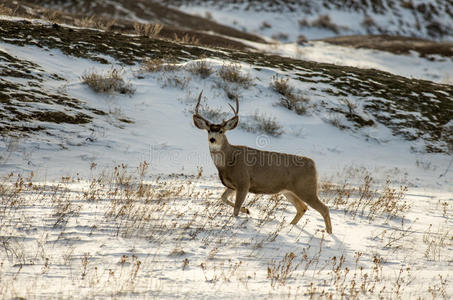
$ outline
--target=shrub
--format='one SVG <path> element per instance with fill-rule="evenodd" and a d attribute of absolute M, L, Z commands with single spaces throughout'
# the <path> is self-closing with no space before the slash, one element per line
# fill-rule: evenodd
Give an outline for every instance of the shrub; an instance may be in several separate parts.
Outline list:
<path fill-rule="evenodd" d="M 339 26 L 333 23 L 328 15 L 320 15 L 318 18 L 311 23 L 312 26 L 326 29 L 330 30 L 336 33 L 339 33 Z"/>
<path fill-rule="evenodd" d="M 294 93 L 294 88 L 288 83 L 289 79 L 279 78 L 276 75 L 270 83 L 270 87 L 284 97 L 280 99 L 280 104 L 284 107 L 295 112 L 300 115 L 305 114 L 307 110 L 306 104 L 308 103 L 309 99 L 301 95 Z"/>
<path fill-rule="evenodd" d="M 196 36 L 192 36 L 187 33 L 181 37 L 180 37 L 175 33 L 174 35 L 174 39 L 175 41 L 180 43 L 187 44 L 197 45 L 199 44 L 199 40 Z"/>
<path fill-rule="evenodd" d="M 375 27 L 376 25 L 375 21 L 369 16 L 365 16 L 362 22 L 361 21 L 361 25 L 365 27 L 366 28 Z"/>
<path fill-rule="evenodd" d="M 251 87 L 252 83 L 252 78 L 247 74 L 242 74 L 241 71 L 241 66 L 236 64 L 231 64 L 227 65 L 223 65 L 218 72 L 218 74 L 224 81 L 238 84 L 245 88 Z"/>
<path fill-rule="evenodd" d="M 190 64 L 188 67 L 188 71 L 192 73 L 193 74 L 198 75 L 202 78 L 204 79 L 210 76 L 213 72 L 212 67 L 206 61 L 202 60 L 203 61 L 198 61 Z"/>
<path fill-rule="evenodd" d="M 3 4 L 0 4 L 0 15 L 3 15 L 12 16 L 14 13 L 13 9 L 12 9 L 8 7 Z"/>
<path fill-rule="evenodd" d="M 162 59 L 158 58 L 148 58 L 143 61 L 141 65 L 141 70 L 148 72 L 170 71 L 177 71 L 181 69 L 181 66 L 169 61 L 166 61 Z"/>
<path fill-rule="evenodd" d="M 150 37 L 151 38 L 157 38 L 160 32 L 163 28 L 164 26 L 161 24 L 148 24 L 138 23 L 134 23 L 134 29 L 137 35 Z"/>
<path fill-rule="evenodd" d="M 240 123 L 240 127 L 245 130 L 249 132 L 258 133 L 263 133 L 267 134 L 271 136 L 279 136 L 283 133 L 282 126 L 278 123 L 274 117 L 270 117 L 264 114 L 259 114 L 257 111 L 253 116 L 252 121 L 248 123 L 244 122 Z"/>
<path fill-rule="evenodd" d="M 131 84 L 124 81 L 121 75 L 121 71 L 113 68 L 105 74 L 99 74 L 95 72 L 87 72 L 82 75 L 82 82 L 86 84 L 96 92 L 101 93 L 110 93 L 117 92 L 121 94 L 126 94 L 131 95 L 135 93 L 135 90 Z"/>

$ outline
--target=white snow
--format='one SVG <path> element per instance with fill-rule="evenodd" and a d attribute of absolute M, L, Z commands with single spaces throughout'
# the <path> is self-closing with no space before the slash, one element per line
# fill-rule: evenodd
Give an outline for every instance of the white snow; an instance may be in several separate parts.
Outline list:
<path fill-rule="evenodd" d="M 103 72 L 112 68 L 89 60 L 66 56 L 57 50 L 0 43 L 0 50 L 36 63 L 49 73 L 56 73 L 68 81 L 46 80 L 43 84 L 51 91 L 63 89 L 70 95 L 110 113 L 108 118 L 93 119 L 93 124 L 79 126 L 42 124 L 53 128 L 55 136 L 41 134 L 17 140 L 1 139 L 0 152 L 7 159 L 0 164 L 0 172 L 3 176 L 13 172 L 12 182 L 20 172 L 26 178 L 34 171 L 31 185 L 18 183 L 19 193 L 9 193 L 16 188 L 6 183 L 0 184 L 0 294 L 6 298 L 184 298 L 277 298 L 328 297 L 341 298 L 341 292 L 357 291 L 362 298 L 384 298 L 451 297 L 453 292 L 452 277 L 453 246 L 452 241 L 453 170 L 440 177 L 452 158 L 444 154 L 412 153 L 410 147 L 418 145 L 393 135 L 383 124 L 358 132 L 342 131 L 325 121 L 333 117 L 320 111 L 301 116 L 278 105 L 278 95 L 268 87 L 274 75 L 289 76 L 289 82 L 315 105 L 325 101 L 335 105 L 326 93 L 310 90 L 311 84 L 292 79 L 293 73 L 241 64 L 242 70 L 253 78 L 254 85 L 247 89 L 239 88 L 240 122 L 248 122 L 256 112 L 275 118 L 285 132 L 279 137 L 250 133 L 238 128 L 228 133 L 229 142 L 262 149 L 305 155 L 315 160 L 322 182 L 348 183 L 355 188 L 364 180 L 356 170 L 367 169 L 375 180 L 373 187 L 382 189 L 386 178 L 391 178 L 393 187 L 398 190 L 400 184 L 410 187 L 404 200 L 412 206 L 400 216 L 387 221 L 386 214 L 377 215 L 374 219 L 346 214 L 345 207 L 333 208 L 334 195 L 328 193 L 320 195 L 330 205 L 334 235 L 326 235 L 321 215 L 310 208 L 297 226 L 288 225 L 296 210 L 284 200 L 249 195 L 245 204 L 251 209 L 251 216 L 232 217 L 232 209 L 219 202 L 222 190 L 209 151 L 206 132 L 194 128 L 191 112 L 199 92 L 204 90 L 203 104 L 231 114 L 226 96 L 216 86 L 217 74 L 203 80 L 186 71 L 141 73 L 138 66 L 123 68 L 123 77 L 137 89 L 133 96 L 96 94 L 81 82 L 80 76 L 87 71 Z M 436 80 L 430 72 L 441 73 L 452 65 L 424 61 L 416 57 L 391 55 L 372 51 L 356 50 L 313 43 L 311 47 L 301 48 L 301 57 L 318 61 L 377 68 L 405 76 Z M 280 45 L 274 51 L 283 55 L 296 56 L 294 45 Z M 169 84 L 167 79 L 176 77 L 188 81 L 184 90 Z M 144 161 L 150 163 L 148 175 L 139 177 L 135 168 Z M 206 59 L 215 70 L 230 62 Z M 150 189 L 138 197 L 140 182 Z M 135 123 L 125 125 L 117 120 L 125 116 Z M 173 173 L 187 174 L 174 178 Z M 201 179 L 196 176 L 202 168 Z M 106 57 L 117 67 L 113 59 Z"/>

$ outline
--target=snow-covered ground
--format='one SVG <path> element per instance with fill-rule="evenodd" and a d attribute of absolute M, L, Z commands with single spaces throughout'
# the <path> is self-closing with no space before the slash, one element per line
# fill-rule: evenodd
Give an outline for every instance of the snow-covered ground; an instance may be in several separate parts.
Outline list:
<path fill-rule="evenodd" d="M 16 150 L 8 154 L 8 163 L 1 168 L 3 173 L 7 173 L 12 169 L 35 172 L 40 179 L 54 179 L 74 174 L 88 175 L 91 163 L 109 169 L 118 164 L 136 165 L 143 160 L 151 164 L 150 172 L 154 174 L 186 173 L 194 175 L 201 166 L 207 175 L 215 173 L 208 149 L 206 133 L 196 129 L 192 123 L 191 114 L 198 93 L 204 89 L 204 104 L 229 114 L 227 97 L 216 87 L 216 75 L 203 79 L 186 71 L 146 73 L 142 74 L 138 67 L 123 68 L 123 78 L 137 89 L 134 95 L 98 95 L 81 82 L 81 75 L 88 71 L 106 72 L 113 67 L 95 63 L 89 60 L 65 56 L 58 50 L 44 50 L 33 47 L 20 47 L 9 44 L 1 44 L 0 49 L 14 55 L 37 63 L 50 73 L 55 73 L 65 78 L 66 82 L 49 80 L 45 83 L 50 90 L 64 89 L 70 95 L 87 102 L 92 106 L 110 113 L 110 118 L 94 120 L 94 125 L 81 125 L 75 129 L 57 130 L 54 136 L 40 135 L 14 141 Z M 266 68 L 257 70 L 243 63 L 241 72 L 248 73 L 255 84 L 247 89 L 239 88 L 241 122 L 245 124 L 252 122 L 254 114 L 264 115 L 269 118 L 274 118 L 285 133 L 277 137 L 236 129 L 228 134 L 231 143 L 242 144 L 263 149 L 304 155 L 312 158 L 317 162 L 320 176 L 332 176 L 347 166 L 363 166 L 382 174 L 396 169 L 413 184 L 451 189 L 452 172 L 439 179 L 451 157 L 444 154 L 411 153 L 410 147 L 418 145 L 395 136 L 384 126 L 378 125 L 364 129 L 359 133 L 342 131 L 325 121 L 333 116 L 313 113 L 301 116 L 275 104 L 275 92 L 268 86 L 274 76 L 292 75 L 274 69 Z M 291 80 L 290 84 L 299 90 L 315 104 L 328 98 L 326 94 L 310 90 L 310 83 Z M 168 79 L 178 78 L 187 83 L 183 89 L 168 84 Z M 214 70 L 229 62 L 208 60 Z M 126 117 L 132 120 L 133 124 L 119 124 L 117 118 Z M 4 138 L 1 145 L 3 154 L 11 147 Z"/>
<path fill-rule="evenodd" d="M 47 79 L 43 84 L 46 89 L 66 93 L 110 114 L 105 118 L 98 118 L 86 125 L 70 125 L 42 123 L 52 134 L 39 133 L 19 139 L 1 139 L 0 144 L 0 174 L 14 173 L 0 184 L 0 295 L 4 298 L 213 298 L 330 298 L 432 298 L 450 298 L 453 293 L 452 275 L 453 249 L 453 170 L 444 174 L 452 155 L 412 152 L 422 142 L 405 140 L 380 123 L 360 130 L 340 130 L 328 121 L 333 117 L 318 107 L 332 98 L 320 89 L 311 91 L 312 83 L 294 80 L 292 72 L 241 64 L 241 72 L 253 79 L 253 85 L 247 88 L 237 87 L 240 104 L 240 123 L 251 125 L 256 114 L 275 119 L 283 132 L 280 136 L 248 132 L 241 127 L 227 134 L 230 142 L 258 148 L 304 155 L 315 159 L 321 180 L 321 198 L 330 208 L 334 233 L 328 236 L 324 231 L 324 222 L 316 211 L 309 209 L 297 226 L 288 225 L 296 210 L 281 197 L 257 197 L 250 194 L 245 204 L 252 213 L 234 219 L 231 208 L 219 202 L 222 189 L 209 154 L 207 135 L 192 124 L 192 110 L 199 92 L 203 90 L 203 105 L 213 112 L 231 114 L 225 93 L 217 87 L 219 80 L 216 71 L 231 62 L 217 59 L 204 59 L 215 72 L 204 80 L 184 69 L 144 73 L 139 66 L 121 67 L 112 58 L 104 56 L 114 67 L 122 68 L 122 77 L 136 89 L 132 96 L 115 94 L 105 95 L 95 93 L 81 81 L 81 76 L 88 71 L 106 72 L 113 68 L 90 60 L 66 56 L 58 50 L 0 43 L 0 51 L 35 63 L 48 73 L 62 76 L 66 81 Z M 414 56 L 407 57 L 362 50 L 344 49 L 320 43 L 298 50 L 287 44 L 267 51 L 319 61 L 381 69 L 398 74 L 435 81 L 452 63 L 427 62 Z M 301 116 L 277 104 L 278 96 L 268 85 L 276 75 L 286 79 L 298 91 L 309 99 L 309 113 Z M 362 109 L 356 97 L 348 96 L 348 100 Z M 366 184 L 367 174 L 374 178 L 370 185 Z M 381 210 L 383 203 L 389 203 L 389 211 Z M 123 117 L 134 122 L 126 124 L 120 121 Z M 187 60 L 181 67 L 195 63 Z"/>
<path fill-rule="evenodd" d="M 302 46 L 295 43 L 279 43 L 271 45 L 267 45 L 251 42 L 241 41 L 263 51 L 293 58 L 353 67 L 377 69 L 410 78 L 416 78 L 446 84 L 446 83 L 453 84 L 453 59 L 439 56 L 433 59 L 421 58 L 418 53 L 414 51 L 411 55 L 399 55 L 383 51 L 368 49 L 357 49 L 350 47 L 346 47 L 338 46 L 319 41 L 312 41 Z"/>
<path fill-rule="evenodd" d="M 93 177 L 87 182 L 72 178 L 63 182 L 46 185 L 30 183 L 26 178 L 19 194 L 16 187 L 2 184 L 2 195 L 0 287 L 2 298 L 116 298 L 220 298 L 234 299 L 247 297 L 296 298 L 306 297 L 339 299 L 345 297 L 374 299 L 387 298 L 431 298 L 448 299 L 452 294 L 451 264 L 453 259 L 451 194 L 419 189 L 410 189 L 403 206 L 388 221 L 386 213 L 368 214 L 369 205 L 363 214 L 344 213 L 348 205 L 334 209 L 333 201 L 342 197 L 339 193 L 330 199 L 333 235 L 328 235 L 323 231 L 324 222 L 317 212 L 309 210 L 297 226 L 288 225 L 296 210 L 281 198 L 249 197 L 250 214 L 234 218 L 230 209 L 218 200 L 223 189 L 216 181 L 192 177 L 162 178 L 152 181 L 142 181 L 138 172 L 125 172 L 121 167 L 111 173 Z M 358 199 L 358 194 L 348 200 Z"/>
<path fill-rule="evenodd" d="M 175 6 L 186 13 L 208 17 L 221 24 L 232 26 L 241 30 L 286 41 L 295 42 L 301 34 L 308 39 L 319 39 L 341 35 L 364 34 L 385 34 L 407 36 L 412 36 L 430 39 L 452 40 L 453 16 L 449 13 L 451 4 L 447 0 L 435 1 L 420 0 L 407 2 L 386 0 L 377 2 L 335 1 L 294 1 L 282 3 L 276 3 L 272 1 L 255 1 L 251 3 L 244 1 L 229 3 L 222 1 L 188 1 L 162 0 L 160 1 Z M 321 16 L 327 16 L 329 22 L 319 21 Z M 442 35 L 434 29 L 441 28 Z M 411 3 L 412 8 L 404 7 Z M 315 26 L 320 23 L 328 26 Z"/>

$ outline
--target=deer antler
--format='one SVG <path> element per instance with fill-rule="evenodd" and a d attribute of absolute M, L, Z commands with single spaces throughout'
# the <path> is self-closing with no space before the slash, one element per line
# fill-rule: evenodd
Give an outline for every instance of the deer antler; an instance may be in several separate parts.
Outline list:
<path fill-rule="evenodd" d="M 229 105 L 230 107 L 233 111 L 235 115 L 234 117 L 236 117 L 238 115 L 239 107 L 238 97 L 237 94 L 235 98 L 236 104 L 236 109 L 234 109 L 234 108 L 230 103 Z"/>
<path fill-rule="evenodd" d="M 198 109 L 200 104 L 200 102 L 202 96 L 203 90 L 202 90 L 199 95 L 195 109 L 195 115 L 202 117 L 199 115 Z"/>

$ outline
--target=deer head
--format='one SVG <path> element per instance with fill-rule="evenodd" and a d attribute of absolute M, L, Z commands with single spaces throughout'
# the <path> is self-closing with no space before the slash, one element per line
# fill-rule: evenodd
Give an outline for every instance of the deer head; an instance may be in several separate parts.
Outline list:
<path fill-rule="evenodd" d="M 195 125 L 198 129 L 207 130 L 208 134 L 209 145 L 211 149 L 220 149 L 223 143 L 227 141 L 225 135 L 226 132 L 233 129 L 237 127 L 239 120 L 238 114 L 239 106 L 238 98 L 236 95 L 236 109 L 234 109 L 232 105 L 229 104 L 234 113 L 233 117 L 219 124 L 214 124 L 204 118 L 199 114 L 198 110 L 202 95 L 202 91 L 198 98 L 197 104 L 194 111 L 193 120 Z"/>

